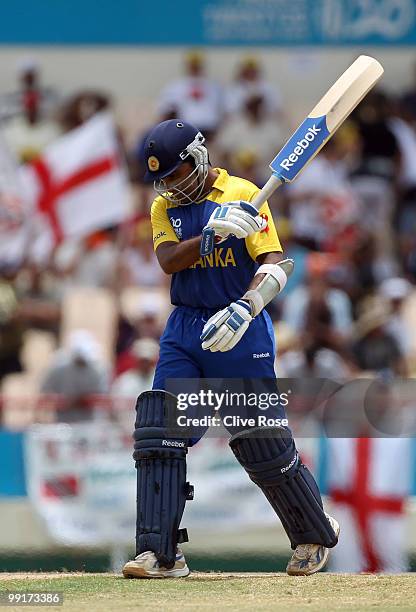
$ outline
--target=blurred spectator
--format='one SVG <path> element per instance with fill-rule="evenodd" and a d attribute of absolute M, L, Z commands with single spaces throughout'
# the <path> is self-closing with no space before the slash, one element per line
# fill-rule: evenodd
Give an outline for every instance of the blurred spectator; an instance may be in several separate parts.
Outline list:
<path fill-rule="evenodd" d="M 20 358 L 20 352 L 23 345 L 23 334 L 24 328 L 19 315 L 19 304 L 15 290 L 12 281 L 5 278 L 0 281 L 0 380 L 5 376 L 11 373 L 22 371 L 22 366 Z"/>
<path fill-rule="evenodd" d="M 108 95 L 98 91 L 86 90 L 77 93 L 68 100 L 63 106 L 60 113 L 60 122 L 64 131 L 69 131 L 83 124 L 90 119 L 97 113 L 110 107 L 110 99 Z"/>
<path fill-rule="evenodd" d="M 42 117 L 50 117 L 55 111 L 59 101 L 59 97 L 56 91 L 50 87 L 43 86 L 41 82 L 40 67 L 35 58 L 31 57 L 27 57 L 20 60 L 17 67 L 18 86 L 18 90 L 14 92 L 6 93 L 0 96 L 0 122 L 4 122 L 17 115 L 21 115 L 27 103 L 26 97 L 30 97 L 33 92 L 38 99 L 38 105 L 39 111 Z"/>
<path fill-rule="evenodd" d="M 215 144 L 222 159 L 223 166 L 229 168 L 237 175 L 236 163 L 238 155 L 251 155 L 255 160 L 257 168 L 254 173 L 255 183 L 264 184 L 270 174 L 268 165 L 282 142 L 282 130 L 276 117 L 271 117 L 266 111 L 266 98 L 259 93 L 254 93 L 250 96 L 245 97 L 241 110 L 232 114 L 219 133 Z"/>
<path fill-rule="evenodd" d="M 359 368 L 364 371 L 389 375 L 406 376 L 406 367 L 401 349 L 395 337 L 386 330 L 389 322 L 390 312 L 385 303 L 377 299 L 368 300 L 363 304 L 362 311 L 354 327 L 354 340 L 352 347 L 354 357 Z"/>
<path fill-rule="evenodd" d="M 352 320 L 351 303 L 348 296 L 344 291 L 331 287 L 328 281 L 328 274 L 330 263 L 329 256 L 314 253 L 308 256 L 307 263 L 308 276 L 306 284 L 297 286 L 285 299 L 283 310 L 283 319 L 297 334 L 314 332 L 315 339 L 319 339 L 319 345 L 329 348 L 339 347 L 348 336 L 351 328 Z"/>
<path fill-rule="evenodd" d="M 399 347 L 400 351 L 404 356 L 408 356 L 411 351 L 411 343 L 414 332 L 410 327 L 403 314 L 403 304 L 412 291 L 412 286 L 405 278 L 391 278 L 383 281 L 380 286 L 380 294 L 388 303 L 390 311 L 389 319 L 386 326 L 387 331 L 396 341 Z"/>
<path fill-rule="evenodd" d="M 21 162 L 29 162 L 39 156 L 48 144 L 54 141 L 59 136 L 60 131 L 55 121 L 50 117 L 44 115 L 42 104 L 47 96 L 45 91 L 41 89 L 39 82 L 39 74 L 37 64 L 28 62 L 22 69 L 21 76 L 21 90 L 19 94 L 19 101 L 18 112 L 6 124 L 2 130 L 6 144 L 15 157 Z"/>
<path fill-rule="evenodd" d="M 117 232 L 116 228 L 99 230 L 89 235 L 80 242 L 66 242 L 58 249 L 55 255 L 55 261 L 61 280 L 61 294 L 74 286 L 85 286 L 113 288 L 116 281 L 117 267 L 117 260 L 119 253 L 118 246 L 115 241 Z"/>
<path fill-rule="evenodd" d="M 353 173 L 353 177 L 376 177 L 388 181 L 394 181 L 398 174 L 400 159 L 400 151 L 398 142 L 389 125 L 389 118 L 391 114 L 391 102 L 385 93 L 380 91 L 373 91 L 366 96 L 359 106 L 353 117 L 360 139 L 360 155 L 359 162 Z"/>
<path fill-rule="evenodd" d="M 115 375 L 117 376 L 133 367 L 136 359 L 132 351 L 133 342 L 137 339 L 149 338 L 159 342 L 162 330 L 161 321 L 165 305 L 161 297 L 153 295 L 141 299 L 136 311 L 129 321 L 122 313 L 119 317 L 116 345 L 116 356 Z"/>
<path fill-rule="evenodd" d="M 126 230 L 126 245 L 120 254 L 119 277 L 120 286 L 125 287 L 134 285 L 152 287 L 161 286 L 166 283 L 167 277 L 163 272 L 157 262 L 153 247 L 152 228 L 149 218 L 142 218 L 132 224 Z"/>
<path fill-rule="evenodd" d="M 321 348 L 316 344 L 305 345 L 301 338 L 294 333 L 285 323 L 279 322 L 276 327 L 277 346 L 276 367 L 279 378 L 295 378 L 299 379 L 316 378 L 328 378 L 332 380 L 345 379 L 349 373 L 349 369 L 347 365 L 340 355 L 328 348 Z"/>
<path fill-rule="evenodd" d="M 360 300 L 369 295 L 376 288 L 377 284 L 383 276 L 383 270 L 379 263 L 377 256 L 376 241 L 374 235 L 367 231 L 359 227 L 355 242 L 346 247 L 343 253 L 343 287 L 350 297 L 353 303 L 354 308 Z"/>
<path fill-rule="evenodd" d="M 358 212 L 357 201 L 351 189 L 348 179 L 348 168 L 345 162 L 341 157 L 343 152 L 336 137 L 329 141 L 319 155 L 304 171 L 297 179 L 287 187 L 286 193 L 289 203 L 289 216 L 294 237 L 303 244 L 310 248 L 319 249 L 327 243 L 336 243 L 337 236 L 357 220 Z"/>
<path fill-rule="evenodd" d="M 391 104 L 388 98 L 384 93 L 375 91 L 367 95 L 353 116 L 360 140 L 360 152 L 351 176 L 351 181 L 354 191 L 359 199 L 360 207 L 359 213 L 361 226 L 373 232 L 377 240 L 377 255 L 388 263 L 393 257 L 392 221 L 395 213 L 396 178 L 400 176 L 400 165 L 401 161 L 399 144 L 389 124 L 389 118 L 391 111 Z"/>
<path fill-rule="evenodd" d="M 26 327 L 48 331 L 52 331 L 57 337 L 59 334 L 60 316 L 61 312 L 60 297 L 56 281 L 50 271 L 40 269 L 36 265 L 32 264 L 24 267 L 20 272 L 16 281 L 16 290 L 20 299 L 20 305 L 19 310 L 21 319 L 25 322 Z"/>
<path fill-rule="evenodd" d="M 159 353 L 159 345 L 157 341 L 151 338 L 142 338 L 134 342 L 131 349 L 131 354 L 133 358 L 130 368 L 116 378 L 113 383 L 111 389 L 111 394 L 116 398 L 136 398 L 142 392 L 151 389 L 152 385 L 155 368 Z"/>
<path fill-rule="evenodd" d="M 226 95 L 226 111 L 231 114 L 242 112 L 247 103 L 247 100 L 254 97 L 260 97 L 264 102 L 264 113 L 267 115 L 276 115 L 281 114 L 282 108 L 282 104 L 280 95 L 277 89 L 264 78 L 262 68 L 259 59 L 254 56 L 246 56 L 240 61 L 233 84 L 229 86 Z"/>
<path fill-rule="evenodd" d="M 108 393 L 109 389 L 107 370 L 99 361 L 99 348 L 93 336 L 85 330 L 75 330 L 70 337 L 67 349 L 62 349 L 57 352 L 41 384 L 41 393 L 48 396 L 53 396 L 54 404 L 57 410 L 56 415 L 56 421 L 69 422 L 88 420 L 93 417 L 94 411 L 100 404 L 100 398 L 95 396 L 101 396 Z"/>
<path fill-rule="evenodd" d="M 413 109 L 409 107 L 407 100 L 400 99 L 396 105 L 396 114 L 390 118 L 389 125 L 397 139 L 401 154 L 401 165 L 398 180 L 398 198 L 395 217 L 395 226 L 398 231 L 398 239 L 401 262 L 405 271 L 414 276 L 416 271 L 415 261 L 416 247 L 415 233 L 416 227 L 416 135 Z"/>
<path fill-rule="evenodd" d="M 160 295 L 159 297 L 152 295 L 153 296 L 143 297 L 138 306 L 137 313 L 134 319 L 134 325 L 137 331 L 137 337 L 142 338 L 146 337 L 158 340 L 160 339 L 161 331 L 161 319 L 164 315 L 165 302 Z"/>
<path fill-rule="evenodd" d="M 398 185 L 400 189 L 401 197 L 406 198 L 409 191 L 413 193 L 413 198 L 416 190 L 416 133 L 412 111 L 403 99 L 395 100 L 394 109 L 394 113 L 388 119 L 388 126 L 395 136 L 400 152 L 400 172 L 398 178 Z"/>
<path fill-rule="evenodd" d="M 224 94 L 221 86 L 215 81 L 206 76 L 206 59 L 202 52 L 194 50 L 186 54 L 184 63 L 185 73 L 183 77 L 168 84 L 162 92 L 158 105 L 158 115 L 181 119 L 192 124 L 200 130 L 208 140 L 215 134 L 222 119 L 224 110 Z"/>
<path fill-rule="evenodd" d="M 305 379 L 310 378 L 317 378 L 335 380 L 342 380 L 346 378 L 350 371 L 345 362 L 339 354 L 332 350 L 327 348 L 319 348 L 316 344 L 302 350 L 287 356 L 284 365 L 286 377 L 291 378 Z"/>
<path fill-rule="evenodd" d="M 411 118 L 414 123 L 416 120 L 416 61 L 413 65 L 412 83 L 409 88 L 404 93 L 403 97 L 403 101 L 406 106 L 409 110 Z"/>

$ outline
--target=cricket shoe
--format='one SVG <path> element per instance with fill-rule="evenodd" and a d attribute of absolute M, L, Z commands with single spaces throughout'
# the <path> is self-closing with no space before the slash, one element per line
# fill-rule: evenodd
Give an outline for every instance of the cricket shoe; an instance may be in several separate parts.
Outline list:
<path fill-rule="evenodd" d="M 320 544 L 305 544 L 297 546 L 287 566 L 286 571 L 289 575 L 311 575 L 323 569 L 327 563 L 329 555 L 329 549 Z M 331 526 L 338 538 L 340 527 L 337 521 L 332 517 L 325 513 Z"/>
<path fill-rule="evenodd" d="M 189 575 L 190 571 L 186 563 L 185 557 L 179 548 L 176 555 L 175 565 L 169 569 L 161 565 L 153 551 L 146 551 L 136 556 L 134 560 L 126 562 L 122 570 L 123 574 L 125 578 L 170 578 L 185 577 Z"/>

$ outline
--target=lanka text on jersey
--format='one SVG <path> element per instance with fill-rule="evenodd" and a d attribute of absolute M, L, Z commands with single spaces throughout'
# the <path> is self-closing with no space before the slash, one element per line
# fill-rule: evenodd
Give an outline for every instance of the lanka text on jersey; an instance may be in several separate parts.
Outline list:
<path fill-rule="evenodd" d="M 200 258 L 189 268 L 172 275 L 171 292 L 171 304 L 203 308 L 221 308 L 238 299 L 244 294 L 258 267 L 256 260 L 260 254 L 282 250 L 268 205 L 266 202 L 259 211 L 268 221 L 267 229 L 254 234 L 243 240 L 231 237 L 217 245 L 212 254 Z M 167 241 L 176 242 L 200 235 L 214 209 L 219 205 L 238 200 L 252 201 L 260 189 L 246 179 L 230 176 L 224 169 L 216 169 L 219 174 L 213 185 L 212 190 L 205 201 L 184 206 L 172 204 L 160 196 L 154 200 L 151 211 L 151 217 L 153 232 L 154 248 Z"/>

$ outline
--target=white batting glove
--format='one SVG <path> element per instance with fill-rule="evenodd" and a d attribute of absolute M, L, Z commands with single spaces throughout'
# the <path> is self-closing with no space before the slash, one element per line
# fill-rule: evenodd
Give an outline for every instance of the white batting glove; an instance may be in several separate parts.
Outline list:
<path fill-rule="evenodd" d="M 249 304 L 242 299 L 232 303 L 226 308 L 213 315 L 207 322 L 204 327 L 200 338 L 202 342 L 202 349 L 214 352 L 219 351 L 223 352 L 231 350 L 239 341 L 244 334 L 253 318 L 251 315 L 251 309 Z"/>
<path fill-rule="evenodd" d="M 259 215 L 257 209 L 248 202 L 241 200 L 217 206 L 211 215 L 205 228 L 210 228 L 214 230 L 216 237 L 218 237 L 223 241 L 231 235 L 233 235 L 240 239 L 245 238 L 257 232 L 264 230 L 267 225 L 267 221 Z"/>

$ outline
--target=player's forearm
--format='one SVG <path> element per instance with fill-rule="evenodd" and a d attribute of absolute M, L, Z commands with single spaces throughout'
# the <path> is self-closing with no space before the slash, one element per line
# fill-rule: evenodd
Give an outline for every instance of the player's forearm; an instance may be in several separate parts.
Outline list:
<path fill-rule="evenodd" d="M 278 252 L 271 252 L 260 255 L 257 259 L 257 263 L 261 264 L 275 264 L 283 259 L 283 254 Z M 247 290 L 253 290 L 258 286 L 265 276 L 265 274 L 256 274 L 253 278 Z"/>
<path fill-rule="evenodd" d="M 167 274 L 172 274 L 186 269 L 194 263 L 200 258 L 200 251 L 201 235 L 187 240 L 176 243 L 172 242 L 167 242 L 163 243 L 157 248 L 156 253 L 159 263 L 163 271 Z"/>
<path fill-rule="evenodd" d="M 260 266 L 251 283 L 246 293 L 242 296 L 242 300 L 248 302 L 250 307 L 250 312 L 252 316 L 257 316 L 269 302 L 273 300 L 285 287 L 288 277 L 292 273 L 294 262 L 290 259 L 283 259 L 282 254 L 277 251 L 272 253 L 268 253 L 258 259 Z"/>

